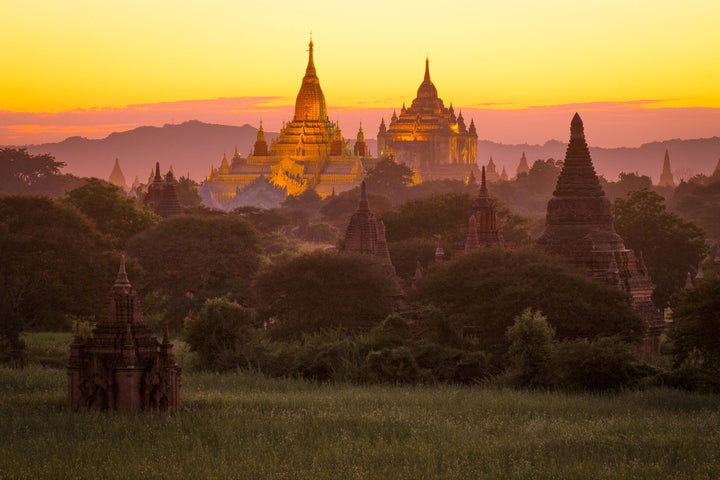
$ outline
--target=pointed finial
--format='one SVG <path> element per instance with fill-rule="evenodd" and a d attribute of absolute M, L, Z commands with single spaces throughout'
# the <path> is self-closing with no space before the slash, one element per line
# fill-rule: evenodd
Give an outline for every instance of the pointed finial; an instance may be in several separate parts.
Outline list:
<path fill-rule="evenodd" d="M 487 197 L 489 196 L 486 182 L 486 173 L 485 166 L 482 166 L 481 175 L 481 179 L 480 194 L 478 194 L 482 197 Z"/>
<path fill-rule="evenodd" d="M 426 61 L 424 78 L 424 82 L 430 82 L 429 63 L 429 57 L 426 53 Z"/>
<path fill-rule="evenodd" d="M 159 162 L 156 162 L 155 177 L 155 181 L 161 181 L 161 176 L 160 171 Z"/>
<path fill-rule="evenodd" d="M 121 259 L 118 274 L 115 283 L 115 287 L 129 287 L 130 283 L 126 272 L 125 261 L 125 254 L 121 255 Z"/>
<path fill-rule="evenodd" d="M 571 140 L 576 138 L 584 140 L 584 128 L 582 120 L 578 113 L 576 112 L 572 119 L 571 124 Z"/>
<path fill-rule="evenodd" d="M 366 190 L 366 184 L 364 180 L 360 184 L 361 190 L 360 194 L 361 193 L 359 205 L 359 210 L 367 210 L 369 209 L 369 205 Z"/>

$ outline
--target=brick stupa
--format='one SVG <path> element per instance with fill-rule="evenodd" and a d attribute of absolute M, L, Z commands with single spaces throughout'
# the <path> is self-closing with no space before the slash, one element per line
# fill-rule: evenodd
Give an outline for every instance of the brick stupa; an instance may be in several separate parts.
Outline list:
<path fill-rule="evenodd" d="M 464 251 L 468 253 L 483 247 L 504 247 L 504 239 L 498 225 L 497 215 L 494 200 L 489 196 L 486 179 L 486 172 L 483 165 L 481 176 L 481 185 L 478 194 L 473 203 L 473 211 L 468 223 L 468 233 L 466 239 Z"/>
<path fill-rule="evenodd" d="M 149 185 L 147 194 L 144 201 L 145 205 L 149 206 L 155 213 L 163 217 L 181 214 L 184 212 L 180 204 L 175 187 L 174 176 L 170 170 L 164 179 L 160 173 L 159 162 L 156 162 L 155 174 L 152 181 Z"/>
<path fill-rule="evenodd" d="M 167 332 L 161 343 L 151 334 L 144 321 L 140 302 L 127 277 L 123 256 L 115 283 L 107 297 L 107 317 L 97 325 L 91 338 L 83 340 L 76 335 L 72 345 L 68 370 L 69 406 L 72 411 L 93 410 L 131 412 L 146 410 L 158 410 L 175 413 L 179 410 L 181 369 L 175 362 Z"/>
<path fill-rule="evenodd" d="M 664 326 L 663 316 L 650 300 L 654 288 L 643 262 L 634 255 L 633 251 L 626 248 L 622 239 L 614 230 L 610 201 L 604 193 L 595 172 L 585 138 L 583 123 L 577 112 L 571 121 L 571 136 L 564 162 L 553 196 L 548 202 L 545 231 L 538 241 L 539 246 L 550 253 L 562 256 L 593 280 L 620 288 L 631 296 L 633 307 L 646 323 L 647 329 L 642 349 L 645 354 L 658 351 L 660 334 Z"/>

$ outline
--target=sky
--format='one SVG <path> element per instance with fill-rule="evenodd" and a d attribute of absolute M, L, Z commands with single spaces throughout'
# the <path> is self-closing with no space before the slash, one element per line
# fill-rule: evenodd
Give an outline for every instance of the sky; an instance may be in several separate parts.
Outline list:
<path fill-rule="evenodd" d="M 160 125 L 196 119 L 210 123 L 264 125 L 266 131 L 278 131 L 283 121 L 291 120 L 294 102 L 307 62 L 307 45 L 312 31 L 315 61 L 331 119 L 339 121 L 346 136 L 353 137 L 361 121 L 367 137 L 375 137 L 380 119 L 412 102 L 423 75 L 426 55 L 430 61 L 431 77 L 442 100 L 475 121 L 480 139 L 511 143 L 542 143 L 551 139 L 567 140 L 570 119 L 575 111 L 581 112 L 591 146 L 636 146 L 652 140 L 720 136 L 720 1 L 577 0 L 427 1 L 245 1 L 25 0 L 4 2 L 0 14 L 3 73 L 0 77 L 0 144 L 37 144 L 77 135 L 95 139 L 143 125 Z"/>

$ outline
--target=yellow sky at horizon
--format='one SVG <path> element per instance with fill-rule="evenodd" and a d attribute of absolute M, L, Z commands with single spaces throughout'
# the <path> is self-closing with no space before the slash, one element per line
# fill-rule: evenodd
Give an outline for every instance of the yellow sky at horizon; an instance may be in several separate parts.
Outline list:
<path fill-rule="evenodd" d="M 313 29 L 317 70 L 329 107 L 398 107 L 403 101 L 410 103 L 422 78 L 425 54 L 429 54 L 432 78 L 444 101 L 462 107 L 524 108 L 530 106 L 609 101 L 659 100 L 648 107 L 720 107 L 717 56 L 720 45 L 720 2 L 622 1 L 587 2 L 514 0 L 503 2 L 446 1 L 441 12 L 437 2 L 399 1 L 332 2 L 234 1 L 214 0 L 199 2 L 141 1 L 27 0 L 4 6 L 0 21 L 0 42 L 7 47 L 3 56 L 5 75 L 0 76 L 0 110 L 42 112 L 243 96 L 280 96 L 285 103 L 293 103 L 307 59 L 308 32 Z"/>

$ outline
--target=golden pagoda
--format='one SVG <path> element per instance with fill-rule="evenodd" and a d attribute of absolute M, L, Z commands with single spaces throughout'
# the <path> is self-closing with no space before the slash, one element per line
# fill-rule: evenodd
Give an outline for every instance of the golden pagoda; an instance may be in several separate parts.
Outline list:
<path fill-rule="evenodd" d="M 456 116 L 452 105 L 446 108 L 430 78 L 429 61 L 426 57 L 424 78 L 410 107 L 403 105 L 399 117 L 394 111 L 389 125 L 382 119 L 377 138 L 379 156 L 393 156 L 398 163 L 403 163 L 413 168 L 419 175 L 422 180 L 428 180 L 448 178 L 463 179 L 467 177 L 469 170 L 477 170 L 477 133 L 473 120 L 467 128 L 461 112 Z"/>
<path fill-rule="evenodd" d="M 236 150 L 230 162 L 224 157 L 220 169 L 212 168 L 205 184 L 205 190 L 211 192 L 213 199 L 220 204 L 225 204 L 232 200 L 238 192 L 261 176 L 265 176 L 273 186 L 284 188 L 289 195 L 298 195 L 308 189 L 313 189 L 323 198 L 335 191 L 337 193 L 355 188 L 364 179 L 366 161 L 371 161 L 367 148 L 356 149 L 360 154 L 355 153 L 350 145 L 345 143 L 338 125 L 328 119 L 326 102 L 314 64 L 312 38 L 309 44 L 309 55 L 307 67 L 296 99 L 293 120 L 283 125 L 278 138 L 267 144 L 261 122 L 253 152 L 247 158 L 241 157 Z M 365 144 L 361 128 L 357 138 Z"/>

